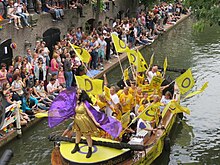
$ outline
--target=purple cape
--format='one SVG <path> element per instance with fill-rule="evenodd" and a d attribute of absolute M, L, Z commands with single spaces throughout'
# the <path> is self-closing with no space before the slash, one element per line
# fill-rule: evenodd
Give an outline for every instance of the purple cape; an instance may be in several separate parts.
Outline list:
<path fill-rule="evenodd" d="M 77 102 L 76 92 L 76 88 L 69 88 L 66 90 L 61 92 L 54 100 L 48 112 L 48 124 L 51 128 L 56 126 L 65 120 L 75 115 L 75 110 Z M 117 120 L 111 117 L 107 117 L 105 113 L 95 110 L 95 108 L 88 103 L 90 102 L 85 101 L 85 104 L 92 114 L 97 122 L 100 124 L 101 128 L 115 138 L 119 136 L 120 132 L 122 131 L 122 127 L 121 123 Z"/>

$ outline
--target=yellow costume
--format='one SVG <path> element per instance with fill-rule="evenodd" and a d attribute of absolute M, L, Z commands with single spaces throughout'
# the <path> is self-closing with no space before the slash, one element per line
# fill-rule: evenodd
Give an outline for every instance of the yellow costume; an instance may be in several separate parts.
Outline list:
<path fill-rule="evenodd" d="M 74 120 L 73 129 L 79 131 L 83 134 L 84 133 L 92 133 L 96 131 L 97 131 L 97 127 L 93 121 L 92 120 L 87 113 L 87 111 L 83 103 L 78 106 L 77 106 L 75 110 L 76 114 Z"/>

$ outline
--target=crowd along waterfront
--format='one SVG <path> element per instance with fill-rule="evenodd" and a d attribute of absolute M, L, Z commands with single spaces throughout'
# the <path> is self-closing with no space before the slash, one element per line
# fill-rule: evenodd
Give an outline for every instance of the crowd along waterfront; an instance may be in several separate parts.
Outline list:
<path fill-rule="evenodd" d="M 198 163 L 196 162 L 211 164 L 219 161 L 219 133 L 220 131 L 218 127 L 219 123 L 218 109 L 220 105 L 216 104 L 218 97 L 217 89 L 220 87 L 218 84 L 219 56 L 219 36 L 220 31 L 215 27 L 209 28 L 204 32 L 198 35 L 194 35 L 191 28 L 193 21 L 190 18 L 162 37 L 147 49 L 143 49 L 142 54 L 148 54 L 148 58 L 153 50 L 155 53 L 155 62 L 161 65 L 163 64 L 163 59 L 168 55 L 168 65 L 177 68 L 191 68 L 196 81 L 197 86 L 195 89 L 200 87 L 204 82 L 209 81 L 209 86 L 205 93 L 186 101 L 185 103 L 191 110 L 191 116 L 189 116 L 177 126 L 176 130 L 173 134 L 171 142 L 173 144 L 170 153 L 164 153 L 154 164 L 168 164 L 187 163 Z M 22 139 L 13 141 L 1 150 L 8 148 L 13 148 L 15 154 L 10 164 L 50 164 L 50 155 L 52 147 L 52 143 L 48 142 L 47 135 L 57 130 L 59 131 L 67 125 L 67 123 L 56 128 L 56 130 L 50 130 L 47 126 L 47 122 L 45 119 L 35 127 L 32 127 L 30 131 L 24 134 Z M 112 83 L 120 77 L 116 67 L 115 71 L 107 74 L 110 83 Z M 127 66 L 126 61 L 123 65 Z"/>

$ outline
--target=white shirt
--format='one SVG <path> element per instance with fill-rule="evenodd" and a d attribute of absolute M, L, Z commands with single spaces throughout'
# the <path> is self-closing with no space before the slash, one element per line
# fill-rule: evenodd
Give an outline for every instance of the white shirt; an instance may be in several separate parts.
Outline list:
<path fill-rule="evenodd" d="M 114 95 L 110 95 L 110 97 L 114 104 L 116 104 L 120 102 L 119 99 L 118 95 L 116 94 L 112 94 Z"/>
<path fill-rule="evenodd" d="M 52 84 L 51 83 L 50 81 L 48 85 L 47 84 L 47 89 L 48 93 L 51 93 L 52 90 L 56 89 L 55 84 L 56 83 Z"/>
<path fill-rule="evenodd" d="M 105 49 L 107 45 L 106 41 L 104 40 L 98 39 L 98 42 L 100 46 L 99 50 L 104 51 L 105 51 Z"/>
<path fill-rule="evenodd" d="M 163 103 L 164 105 L 160 106 L 160 111 L 162 113 L 163 110 L 165 107 L 171 101 L 170 99 L 166 99 L 164 95 L 162 96 L 162 98 L 160 102 Z M 165 106 L 164 106 L 165 105 Z"/>
<path fill-rule="evenodd" d="M 153 77 L 158 75 L 155 73 L 157 72 L 153 73 L 152 71 L 149 71 L 147 75 L 147 78 L 149 82 L 150 83 Z"/>
<path fill-rule="evenodd" d="M 170 99 L 166 99 L 164 95 L 163 94 L 161 101 L 160 102 L 166 105 L 171 101 Z"/>
<path fill-rule="evenodd" d="M 15 3 L 14 6 L 15 8 L 16 6 L 16 13 L 22 13 L 23 6 L 22 3 L 18 4 L 19 3 Z"/>

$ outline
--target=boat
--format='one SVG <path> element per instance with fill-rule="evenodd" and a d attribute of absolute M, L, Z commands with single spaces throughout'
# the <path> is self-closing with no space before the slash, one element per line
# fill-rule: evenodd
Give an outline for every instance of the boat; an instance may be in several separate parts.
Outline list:
<path fill-rule="evenodd" d="M 163 116 L 157 128 L 158 128 L 156 132 L 148 137 L 146 131 L 141 131 L 138 135 L 133 137 L 128 143 L 124 143 L 114 140 L 96 137 L 92 137 L 93 141 L 93 153 L 91 158 L 88 159 L 84 156 L 87 152 L 87 147 L 85 139 L 82 139 L 80 143 L 80 152 L 74 153 L 76 154 L 71 154 L 71 150 L 73 149 L 75 138 L 70 138 L 58 136 L 50 136 L 50 141 L 55 141 L 54 146 L 51 157 L 51 161 L 52 165 L 68 165 L 72 164 L 76 165 L 87 164 L 95 164 L 106 165 L 119 164 L 123 165 L 132 164 L 150 164 L 162 153 L 163 149 L 169 150 L 170 144 L 169 134 L 177 118 L 178 114 L 170 112 L 174 109 L 169 108 Z M 173 99 L 179 102 L 180 98 L 180 94 L 178 86 L 175 83 L 173 86 Z"/>

